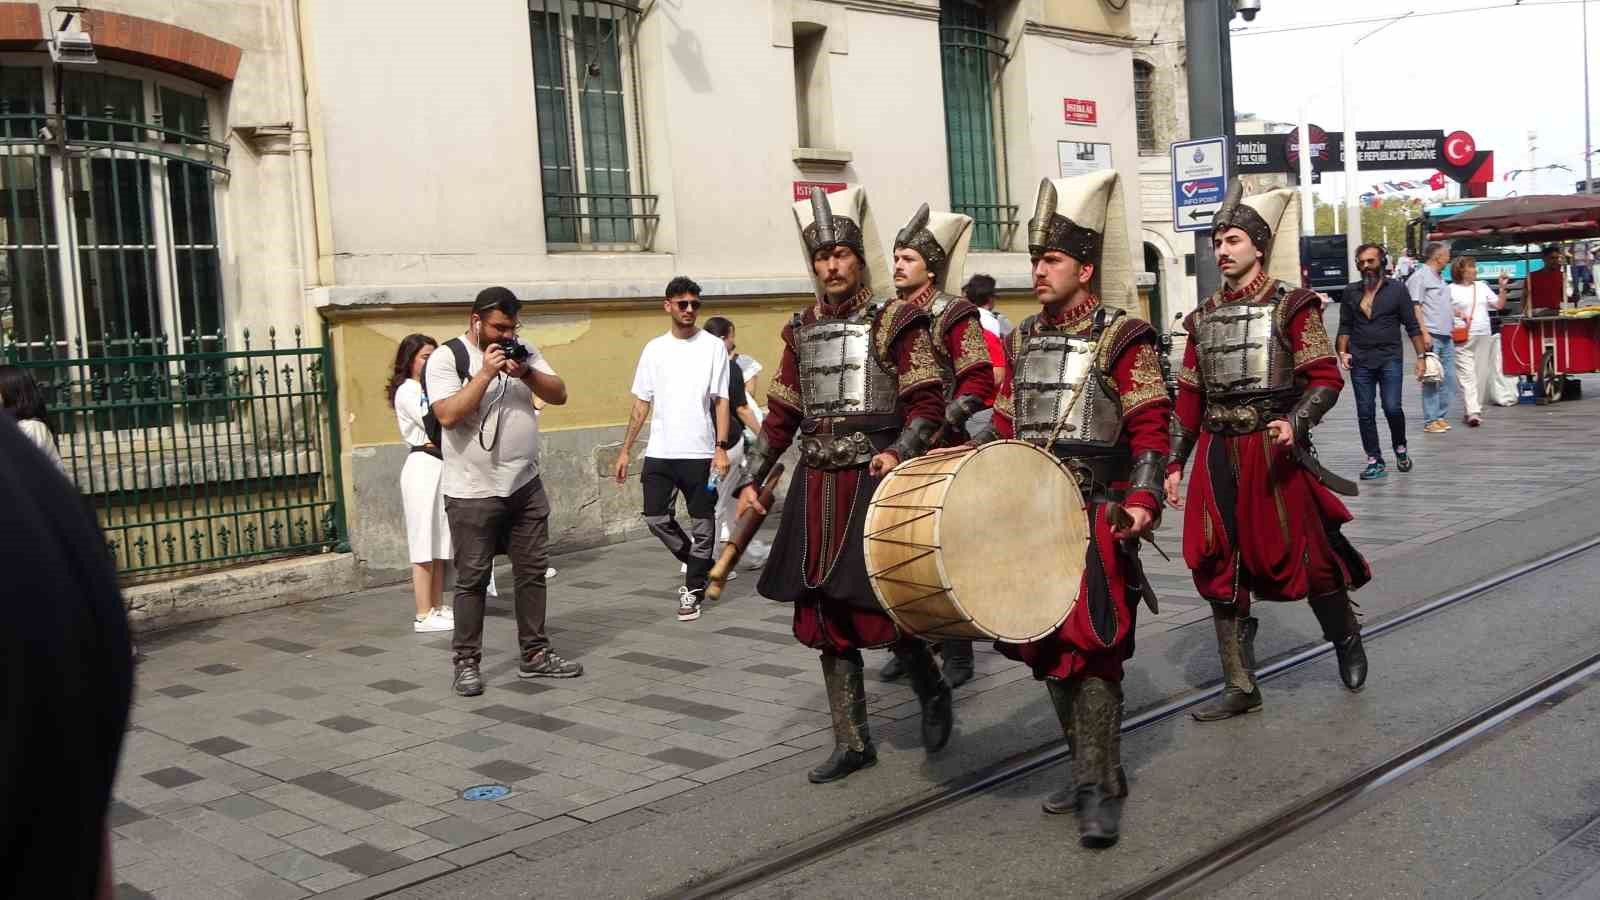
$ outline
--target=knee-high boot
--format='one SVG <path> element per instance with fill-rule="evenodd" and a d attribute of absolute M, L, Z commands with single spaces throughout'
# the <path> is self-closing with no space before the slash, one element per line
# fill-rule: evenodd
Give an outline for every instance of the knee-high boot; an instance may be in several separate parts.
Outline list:
<path fill-rule="evenodd" d="M 1088 677 L 1080 679 L 1072 704 L 1073 732 L 1073 777 L 1076 784 L 1076 809 L 1081 845 L 1092 848 L 1109 847 L 1119 839 L 1122 798 L 1126 791 L 1121 775 L 1119 731 L 1122 696 L 1120 685 L 1104 679 Z"/>
<path fill-rule="evenodd" d="M 1082 679 L 1059 680 L 1046 678 L 1046 684 L 1052 704 L 1069 749 L 1075 754 L 1075 744 L 1073 710 L 1076 695 L 1081 692 Z M 1044 811 L 1049 814 L 1064 814 L 1074 812 L 1077 808 L 1077 777 L 1069 777 L 1065 785 L 1047 797 L 1043 804 Z M 1111 736 L 1111 756 L 1116 762 L 1114 796 L 1119 798 L 1127 796 L 1128 784 L 1125 773 L 1120 763 L 1120 725 L 1122 718 L 1122 697 L 1120 687 L 1117 693 L 1116 727 Z"/>
<path fill-rule="evenodd" d="M 953 727 L 952 694 L 927 644 L 919 640 L 909 640 L 896 645 L 894 651 L 909 676 L 913 689 L 921 704 L 921 736 L 925 749 L 930 753 L 940 750 L 948 743 Z"/>
<path fill-rule="evenodd" d="M 1346 590 L 1311 599 L 1310 604 L 1322 628 L 1324 638 L 1334 645 L 1341 680 L 1350 691 L 1358 691 L 1363 688 L 1368 672 L 1368 663 L 1353 602 Z"/>
<path fill-rule="evenodd" d="M 808 773 L 810 782 L 821 784 L 841 779 L 860 769 L 874 765 L 877 760 L 875 749 L 868 729 L 863 674 L 864 664 L 858 650 L 845 655 L 822 654 L 821 664 L 836 742 L 834 752 L 824 763 Z"/>
<path fill-rule="evenodd" d="M 1257 619 L 1240 615 L 1232 605 L 1212 602 L 1212 610 L 1224 680 L 1224 689 L 1220 698 L 1191 713 L 1194 719 L 1202 722 L 1220 720 L 1262 709 L 1262 699 L 1254 678 L 1255 657 L 1253 644 L 1257 625 Z"/>

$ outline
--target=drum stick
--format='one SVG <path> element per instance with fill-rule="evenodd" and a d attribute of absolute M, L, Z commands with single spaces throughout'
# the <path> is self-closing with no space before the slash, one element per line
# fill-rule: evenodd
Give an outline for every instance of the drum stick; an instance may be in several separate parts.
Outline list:
<path fill-rule="evenodd" d="M 706 595 L 708 600 L 718 600 L 726 584 L 728 574 L 733 571 L 752 539 L 766 519 L 766 515 L 751 507 L 738 519 L 720 556 L 710 571 Z M 785 467 L 781 462 L 775 465 L 759 492 L 759 502 L 762 508 L 770 510 L 775 498 L 775 492 Z"/>

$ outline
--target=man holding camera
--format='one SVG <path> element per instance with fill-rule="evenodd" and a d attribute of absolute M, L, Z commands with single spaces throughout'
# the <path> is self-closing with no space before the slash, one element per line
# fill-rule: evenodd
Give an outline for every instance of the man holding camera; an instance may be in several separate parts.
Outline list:
<path fill-rule="evenodd" d="M 534 400 L 558 406 L 567 401 L 567 388 L 539 351 L 516 339 L 521 302 L 505 287 L 490 287 L 477 294 L 466 335 L 448 341 L 430 357 L 426 370 L 426 391 L 432 411 L 442 427 L 443 457 L 442 489 L 454 544 L 457 575 L 453 649 L 455 693 L 472 697 L 484 692 L 480 668 L 486 588 L 496 553 L 505 552 L 512 561 L 515 586 L 514 608 L 520 651 L 519 678 L 581 676 L 582 667 L 555 654 L 545 633 L 548 525 L 550 506 L 539 476 L 539 436 Z"/>

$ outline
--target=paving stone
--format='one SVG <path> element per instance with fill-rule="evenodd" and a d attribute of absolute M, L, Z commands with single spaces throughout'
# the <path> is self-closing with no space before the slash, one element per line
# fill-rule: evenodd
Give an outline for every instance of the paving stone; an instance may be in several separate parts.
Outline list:
<path fill-rule="evenodd" d="M 778 665 L 768 664 L 759 664 L 745 667 L 744 671 L 781 678 L 788 678 L 794 675 L 801 674 L 806 670 Z"/>
<path fill-rule="evenodd" d="M 300 883 L 302 887 L 318 893 L 325 892 L 363 880 L 362 875 L 342 868 L 308 879 Z"/>
<path fill-rule="evenodd" d="M 258 709 L 237 716 L 236 718 L 255 725 L 266 726 L 289 720 L 290 717 L 283 715 L 269 709 Z"/>
<path fill-rule="evenodd" d="M 202 690 L 186 684 L 177 684 L 156 690 L 156 692 L 175 699 L 180 699 L 202 693 Z"/>
<path fill-rule="evenodd" d="M 493 760 L 486 763 L 472 767 L 472 770 L 497 781 L 509 784 L 538 775 L 539 771 L 516 763 L 505 760 Z"/>
<path fill-rule="evenodd" d="M 325 857 L 334 852 L 357 845 L 360 841 L 346 834 L 323 825 L 315 825 L 309 828 L 283 836 L 282 840 L 310 853 Z"/>
<path fill-rule="evenodd" d="M 286 653 L 295 654 L 303 654 L 315 648 L 309 645 L 272 637 L 267 637 L 249 641 L 253 644 Z"/>
<path fill-rule="evenodd" d="M 391 822 L 384 822 L 354 831 L 350 836 L 380 849 L 393 852 L 429 839 L 426 835 L 413 829 Z"/>
<path fill-rule="evenodd" d="M 273 811 L 249 818 L 248 825 L 274 837 L 279 837 L 305 829 L 314 825 L 313 821 L 285 810 L 273 809 Z"/>
<path fill-rule="evenodd" d="M 476 732 L 468 732 L 441 739 L 439 742 L 477 752 L 483 752 L 505 746 L 510 742 Z"/>
<path fill-rule="evenodd" d="M 323 696 L 323 692 L 303 685 L 293 686 L 277 691 L 280 696 L 295 700 L 308 700 L 316 697 Z"/>
<path fill-rule="evenodd" d="M 282 878 L 292 882 L 302 882 L 317 875 L 344 870 L 336 864 L 328 862 L 317 856 L 298 849 L 291 849 L 257 861 L 257 865 Z"/>
<path fill-rule="evenodd" d="M 676 697 L 654 694 L 628 700 L 633 704 L 650 708 L 682 713 L 702 719 L 717 721 L 738 715 L 740 711 L 701 703 Z"/>
<path fill-rule="evenodd" d="M 344 733 L 352 733 L 374 727 L 374 723 L 347 715 L 340 715 L 318 721 L 317 724 Z"/>
<path fill-rule="evenodd" d="M 169 767 L 150 772 L 144 773 L 143 778 L 162 787 L 175 788 L 201 781 L 202 777 L 186 769 L 175 767 Z"/>
<path fill-rule="evenodd" d="M 125 881 L 114 886 L 113 900 L 154 900 L 155 895 L 144 891 Z"/>
<path fill-rule="evenodd" d="M 435 856 L 453 849 L 453 845 L 444 842 L 434 838 L 427 838 L 421 842 L 397 849 L 393 851 L 411 860 L 420 860 Z"/>
<path fill-rule="evenodd" d="M 121 801 L 113 801 L 108 808 L 107 815 L 107 828 L 114 828 L 147 819 L 149 815 L 137 808 Z"/>
<path fill-rule="evenodd" d="M 293 900 L 310 895 L 308 891 L 292 883 L 267 874 L 232 884 L 228 888 L 245 900 Z"/>
<path fill-rule="evenodd" d="M 377 655 L 386 652 L 384 649 L 367 645 L 358 645 L 350 647 L 342 648 L 340 652 L 363 658 Z"/>
<path fill-rule="evenodd" d="M 243 820 L 282 810 L 277 807 L 248 794 L 241 793 L 213 801 L 207 805 L 212 809 L 235 820 Z"/>
<path fill-rule="evenodd" d="M 217 663 L 199 667 L 194 670 L 208 675 L 217 676 L 242 671 L 241 669 L 225 664 Z"/>
<path fill-rule="evenodd" d="M 369 687 L 392 694 L 399 694 L 418 689 L 422 686 L 413 683 L 397 679 L 387 679 L 367 685 Z"/>
<path fill-rule="evenodd" d="M 649 758 L 693 770 L 707 768 L 725 761 L 725 757 L 720 757 L 684 748 L 675 747 L 653 753 L 647 754 Z"/>
<path fill-rule="evenodd" d="M 385 708 L 409 716 L 420 716 L 437 710 L 441 708 L 436 704 L 414 699 L 404 699 L 385 704 Z"/>
<path fill-rule="evenodd" d="M 464 818 L 452 815 L 445 818 L 416 826 L 418 831 L 456 846 L 467 845 L 493 836 L 494 832 Z"/>
<path fill-rule="evenodd" d="M 620 795 L 580 809 L 570 813 L 572 817 L 588 822 L 593 822 L 640 807 L 653 801 L 666 798 L 696 787 L 696 783 L 685 779 L 673 779 L 645 788 Z"/>
<path fill-rule="evenodd" d="M 203 752 L 219 757 L 226 754 L 249 748 L 249 745 L 225 736 L 218 736 L 198 741 L 192 742 L 190 746 Z"/>

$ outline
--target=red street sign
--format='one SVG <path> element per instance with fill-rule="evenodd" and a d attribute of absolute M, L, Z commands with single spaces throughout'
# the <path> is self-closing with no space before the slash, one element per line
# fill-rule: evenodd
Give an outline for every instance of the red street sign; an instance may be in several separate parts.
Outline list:
<path fill-rule="evenodd" d="M 809 199 L 812 187 L 820 187 L 827 193 L 833 193 L 843 190 L 848 187 L 847 183 L 804 181 L 793 181 L 793 201 L 799 202 Z"/>
<path fill-rule="evenodd" d="M 1085 124 L 1097 124 L 1098 119 L 1097 110 L 1097 102 L 1092 100 L 1071 98 L 1064 98 L 1064 115 L 1066 123 Z"/>

